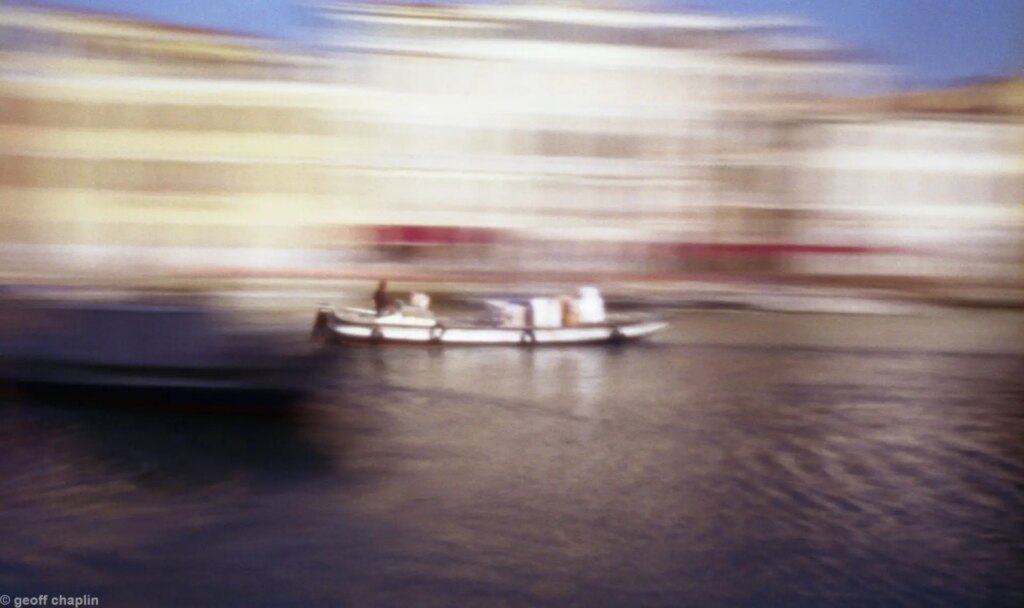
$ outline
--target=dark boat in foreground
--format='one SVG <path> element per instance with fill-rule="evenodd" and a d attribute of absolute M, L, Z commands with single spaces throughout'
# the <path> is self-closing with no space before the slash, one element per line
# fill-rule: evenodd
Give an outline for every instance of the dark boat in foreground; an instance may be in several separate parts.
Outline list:
<path fill-rule="evenodd" d="M 296 348 L 272 333 L 231 328 L 233 324 L 209 307 L 196 302 L 23 302 L 3 305 L 3 337 L 0 343 L 0 381 L 15 386 L 19 393 L 140 406 L 179 406 L 271 411 L 291 405 L 319 388 L 330 356 L 325 350 L 309 343 Z"/>

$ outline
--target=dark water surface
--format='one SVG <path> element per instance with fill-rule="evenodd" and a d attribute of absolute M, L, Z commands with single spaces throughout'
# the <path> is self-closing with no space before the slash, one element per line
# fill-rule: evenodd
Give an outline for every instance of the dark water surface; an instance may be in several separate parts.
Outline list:
<path fill-rule="evenodd" d="M 0 413 L 0 592 L 14 596 L 92 594 L 105 606 L 703 606 L 1024 605 L 1024 360 L 1020 318 L 958 313 L 927 319 L 743 314 L 680 314 L 670 332 L 647 344 L 574 350 L 354 348 L 339 363 L 337 388 L 302 407 L 292 419 L 252 419 L 32 404 L 7 396 Z"/>

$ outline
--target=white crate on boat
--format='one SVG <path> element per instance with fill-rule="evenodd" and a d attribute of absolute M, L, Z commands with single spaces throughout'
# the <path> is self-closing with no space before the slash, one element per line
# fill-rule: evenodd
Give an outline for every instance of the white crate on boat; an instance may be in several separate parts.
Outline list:
<path fill-rule="evenodd" d="M 605 321 L 606 317 L 604 301 L 596 287 L 583 287 L 579 289 L 578 311 L 580 323 L 601 323 Z"/>
<path fill-rule="evenodd" d="M 530 301 L 531 308 L 533 315 L 533 327 L 562 327 L 562 305 L 560 300 L 556 298 L 532 298 Z"/>

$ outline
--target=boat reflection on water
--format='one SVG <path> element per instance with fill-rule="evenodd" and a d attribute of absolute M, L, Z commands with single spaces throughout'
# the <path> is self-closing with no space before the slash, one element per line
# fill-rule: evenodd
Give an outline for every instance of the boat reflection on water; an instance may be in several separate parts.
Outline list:
<path fill-rule="evenodd" d="M 109 300 L 72 300 L 34 297 L 5 300 L 0 319 L 4 340 L 0 350 L 0 381 L 16 386 L 19 392 L 63 400 L 110 404 L 240 410 L 251 412 L 281 412 L 323 386 L 332 357 L 327 349 L 274 333 L 248 328 L 198 298 L 136 298 Z"/>

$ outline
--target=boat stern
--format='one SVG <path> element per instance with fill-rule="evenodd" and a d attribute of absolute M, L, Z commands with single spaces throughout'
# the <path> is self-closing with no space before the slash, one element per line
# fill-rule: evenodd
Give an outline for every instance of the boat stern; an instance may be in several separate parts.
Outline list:
<path fill-rule="evenodd" d="M 310 337 L 310 341 L 325 341 L 331 338 L 334 334 L 333 329 L 336 318 L 336 313 L 333 307 L 323 304 L 319 306 L 316 314 Z"/>

